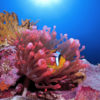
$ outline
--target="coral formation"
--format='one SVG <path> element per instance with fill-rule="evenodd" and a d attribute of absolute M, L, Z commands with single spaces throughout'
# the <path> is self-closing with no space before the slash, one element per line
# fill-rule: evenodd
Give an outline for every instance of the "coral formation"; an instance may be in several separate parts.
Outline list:
<path fill-rule="evenodd" d="M 1 91 L 8 90 L 9 87 L 15 85 L 16 84 L 16 80 L 20 77 L 17 75 L 18 70 L 15 66 L 15 52 L 14 47 L 9 46 L 11 47 L 6 47 L 0 50 L 0 89 Z"/>
<path fill-rule="evenodd" d="M 31 30 L 28 29 L 22 32 L 20 38 L 17 34 L 17 38 L 13 41 L 9 41 L 10 44 L 15 46 L 17 52 L 16 53 L 16 66 L 19 70 L 21 74 L 25 75 L 28 79 L 32 80 L 35 84 L 36 88 L 43 89 L 65 89 L 63 88 L 70 89 L 76 87 L 75 84 L 79 83 L 83 80 L 85 75 L 83 74 L 82 69 L 86 68 L 87 65 L 83 63 L 83 62 L 80 58 L 80 51 L 85 48 L 83 47 L 81 50 L 79 49 L 80 45 L 79 40 L 75 39 L 72 38 L 68 40 L 67 35 L 68 34 L 64 34 L 64 37 L 61 33 L 61 37 L 60 40 L 57 40 L 56 37 L 55 25 L 51 34 L 50 32 L 50 28 L 49 28 L 46 26 L 44 26 L 43 30 L 37 30 L 36 26 L 33 30 Z M 55 59 L 56 51 L 61 52 L 60 63 L 58 67 L 55 63 Z"/>
<path fill-rule="evenodd" d="M 38 21 L 34 22 L 30 22 L 30 20 L 26 19 L 24 22 L 22 19 L 22 23 L 20 26 L 19 24 L 17 15 L 13 12 L 12 14 L 11 12 L 11 14 L 6 11 L 3 12 L 5 13 L 0 13 L 0 47 L 2 45 L 6 45 L 7 43 L 6 42 L 9 38 L 10 40 L 12 36 L 14 39 L 15 35 L 16 37 L 15 32 L 17 32 L 21 29 L 29 29 L 30 28 L 30 24 L 31 26 L 34 25 L 38 23 Z"/>
<path fill-rule="evenodd" d="M 0 89 L 1 91 L 8 90 L 9 86 L 9 84 L 7 84 L 3 81 L 1 81 L 0 84 Z"/>
<path fill-rule="evenodd" d="M 6 13 L 0 13 L 0 43 L 1 45 L 3 41 L 4 42 L 6 38 L 7 40 L 10 36 L 14 35 L 12 36 L 16 35 L 13 33 L 16 32 L 18 29 L 18 19 L 16 14 L 15 13 L 9 14 L 8 12 L 4 11 Z"/>
<path fill-rule="evenodd" d="M 84 45 L 80 50 L 80 44 L 79 40 L 75 39 L 72 38 L 68 39 L 67 34 L 62 35 L 61 33 L 60 35 L 60 39 L 57 39 L 57 34 L 55 30 L 56 26 L 55 25 L 52 32 L 49 27 L 45 26 L 44 26 L 42 30 L 38 30 L 36 25 L 35 25 L 38 21 L 35 23 L 27 19 L 24 22 L 22 19 L 22 23 L 23 24 L 19 25 L 17 15 L 14 13 L 11 14 L 5 11 L 5 13 L 0 13 L 0 94 L 0 98 L 11 97 L 15 95 L 19 95 L 26 96 L 32 99 L 45 100 L 43 99 L 50 100 L 62 100 L 60 99 L 67 100 L 72 99 L 75 97 L 76 93 L 77 90 L 72 89 L 76 87 L 77 87 L 79 83 L 83 81 L 85 77 L 85 67 L 86 69 L 89 64 L 88 63 L 84 63 L 84 60 L 82 60 L 82 56 L 80 56 L 80 52 L 86 47 Z M 12 99 L 12 100 L 22 98 L 20 99 L 26 98 L 17 96 Z M 81 98 L 80 94 L 78 93 L 75 100 L 79 100 L 76 98 L 80 97 Z M 33 88 L 33 89 L 29 89 L 31 84 L 32 84 L 31 88 Z M 86 76 L 87 74 L 89 72 L 86 72 Z M 96 86 L 92 85 L 91 86 L 91 87 Z M 68 92 L 67 90 L 72 90 Z M 2 45 L 7 45 L 5 46 L 1 46 Z M 84 88 L 84 85 L 80 85 L 83 86 Z M 98 87 L 94 88 L 95 89 Z M 4 95 L 1 94 L 6 94 Z"/>
<path fill-rule="evenodd" d="M 99 78 L 100 74 L 100 66 L 98 65 L 94 65 L 88 62 L 87 60 L 83 59 L 85 64 L 86 62 L 88 64 L 88 68 L 86 70 L 86 76 L 87 76 L 85 80 L 82 84 L 82 86 L 86 87 L 90 87 L 95 90 L 98 91 L 100 91 L 100 83 L 99 85 L 100 81 L 100 76 Z"/>
<path fill-rule="evenodd" d="M 81 87 L 77 93 L 77 96 L 76 94 L 75 100 L 100 100 L 100 91 L 97 91 L 89 87 Z"/>

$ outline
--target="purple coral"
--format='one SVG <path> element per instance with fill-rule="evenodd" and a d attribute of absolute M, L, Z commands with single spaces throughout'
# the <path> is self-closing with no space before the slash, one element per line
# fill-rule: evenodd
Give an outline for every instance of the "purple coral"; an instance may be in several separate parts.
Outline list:
<path fill-rule="evenodd" d="M 7 87 L 9 87 L 16 84 L 16 80 L 20 77 L 16 74 L 18 73 L 18 69 L 15 67 L 15 51 L 14 47 L 10 46 L 9 47 L 5 47 L 0 50 L 1 57 L 0 58 L 0 85 L 1 85 L 0 90 L 5 90 L 9 88 Z M 3 81 L 3 84 L 5 84 L 5 88 L 4 86 L 3 88 L 4 85 L 1 84 Z"/>

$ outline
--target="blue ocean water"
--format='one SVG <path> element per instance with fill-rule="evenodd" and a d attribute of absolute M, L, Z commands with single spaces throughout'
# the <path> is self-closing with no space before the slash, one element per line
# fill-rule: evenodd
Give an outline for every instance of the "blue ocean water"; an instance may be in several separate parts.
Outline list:
<path fill-rule="evenodd" d="M 21 24 L 21 19 L 30 19 L 34 21 L 39 20 L 41 21 L 37 24 L 39 29 L 40 29 L 45 25 L 50 26 L 48 27 L 53 27 L 53 25 L 55 25 L 57 26 L 56 30 L 58 34 L 57 37 L 58 39 L 60 33 L 67 33 L 69 38 L 72 37 L 80 40 L 81 44 L 86 46 L 86 49 L 82 52 L 82 56 L 83 54 L 87 60 L 94 64 L 100 63 L 100 0 L 57 0 L 61 2 L 57 3 L 57 2 L 49 4 L 49 5 L 45 3 L 46 4 L 41 3 L 35 4 L 35 1 L 39 1 L 37 0 L 0 0 L 0 12 L 4 12 L 2 11 L 5 10 L 9 12 L 15 12 L 18 16 L 20 22 Z M 43 0 L 43 2 L 49 1 L 50 0 Z M 47 2 L 49 3 L 51 2 Z"/>

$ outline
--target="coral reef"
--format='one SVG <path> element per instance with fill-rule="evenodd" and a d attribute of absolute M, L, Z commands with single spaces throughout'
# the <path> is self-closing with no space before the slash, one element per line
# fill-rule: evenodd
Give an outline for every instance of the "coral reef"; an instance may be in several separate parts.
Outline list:
<path fill-rule="evenodd" d="M 5 39 L 7 39 L 11 36 L 12 36 L 16 35 L 13 33 L 16 32 L 18 29 L 18 19 L 16 14 L 15 13 L 9 14 L 8 12 L 4 11 L 6 13 L 0 13 L 0 43 L 1 45 L 3 41 L 4 43 Z"/>
<path fill-rule="evenodd" d="M 76 100 L 100 100 L 100 91 L 97 91 L 89 87 L 81 87 L 78 91 L 76 96 L 75 99 Z"/>
<path fill-rule="evenodd" d="M 18 70 L 15 66 L 15 52 L 14 47 L 8 46 L 10 47 L 7 47 L 0 49 L 0 89 L 1 91 L 8 90 L 9 87 L 15 85 L 16 84 L 16 80 L 20 77 L 17 75 Z"/>
<path fill-rule="evenodd" d="M 72 38 L 68 40 L 67 35 L 68 34 L 64 34 L 64 37 L 61 33 L 61 37 L 60 40 L 57 40 L 56 37 L 55 25 L 53 30 L 50 34 L 50 27 L 49 29 L 46 25 L 45 27 L 44 25 L 43 30 L 37 30 L 37 27 L 34 27 L 32 31 L 28 29 L 24 31 L 22 31 L 21 36 L 18 36 L 17 34 L 17 38 L 11 41 L 9 41 L 10 45 L 14 45 L 16 49 L 16 66 L 19 70 L 20 74 L 25 75 L 27 79 L 28 79 L 32 80 L 35 84 L 36 88 L 48 90 L 46 89 L 70 89 L 76 87 L 78 83 L 79 83 L 83 80 L 85 75 L 84 74 L 82 71 L 87 67 L 87 64 L 84 64 L 82 60 L 80 58 L 80 50 L 81 52 L 84 48 L 84 45 L 81 50 L 80 48 L 79 50 L 80 45 L 79 40 L 75 39 Z M 56 65 L 55 61 L 56 51 L 60 52 L 61 54 L 59 66 Z M 26 82 L 26 86 L 28 89 L 28 85 L 29 83 L 27 80 Z M 26 89 L 25 90 L 26 92 Z"/>
<path fill-rule="evenodd" d="M 62 35 L 61 33 L 60 35 L 60 39 L 57 39 L 56 27 L 55 25 L 52 31 L 50 27 L 44 26 L 42 30 L 38 30 L 36 24 L 38 21 L 35 23 L 27 19 L 24 22 L 22 19 L 22 23 L 23 24 L 19 25 L 17 15 L 14 13 L 11 14 L 7 12 L 4 13 L 0 13 L 0 98 L 2 100 L 1 98 L 7 98 L 4 100 L 20 100 L 18 99 L 25 100 L 78 100 L 99 100 L 100 96 L 100 87 L 99 83 L 100 80 L 99 75 L 100 69 L 100 65 L 92 65 L 81 56 L 80 53 L 84 48 L 85 50 L 85 46 L 82 46 L 81 50 L 80 48 L 80 44 L 79 40 L 75 39 L 72 38 L 68 39 L 67 34 Z M 21 96 L 16 96 L 19 95 Z"/>
<path fill-rule="evenodd" d="M 16 36 L 15 32 L 17 32 L 21 29 L 28 29 L 31 28 L 29 27 L 38 23 L 38 21 L 34 22 L 30 22 L 30 20 L 26 19 L 24 22 L 22 19 L 22 23 L 20 26 L 19 24 L 17 15 L 13 12 L 12 14 L 11 12 L 11 14 L 6 11 L 3 12 L 5 13 L 0 13 L 0 47 L 2 45 L 6 45 L 7 44 L 7 40 L 12 38 L 11 37 L 15 38 L 14 37 Z"/>
<path fill-rule="evenodd" d="M 83 59 L 85 64 L 86 62 L 88 64 L 88 68 L 86 70 L 86 76 L 87 76 L 85 80 L 82 84 L 82 86 L 87 87 L 89 87 L 95 90 L 100 91 L 100 83 L 99 85 L 100 81 L 100 76 L 99 78 L 100 74 L 100 66 L 98 65 L 94 65 L 89 62 L 85 59 Z"/>

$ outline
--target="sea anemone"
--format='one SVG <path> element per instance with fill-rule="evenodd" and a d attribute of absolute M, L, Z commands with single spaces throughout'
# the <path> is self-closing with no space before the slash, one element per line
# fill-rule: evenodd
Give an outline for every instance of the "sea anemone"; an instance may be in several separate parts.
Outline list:
<path fill-rule="evenodd" d="M 9 41 L 10 44 L 15 46 L 16 50 L 16 66 L 19 70 L 20 74 L 25 75 L 27 79 L 28 79 L 32 80 L 35 84 L 36 88 L 43 89 L 54 89 L 52 90 L 59 89 L 70 89 L 75 87 L 77 83 L 78 83 L 83 80 L 85 75 L 83 74 L 82 69 L 86 68 L 87 65 L 83 63 L 82 59 L 81 61 L 80 51 L 81 51 L 85 48 L 83 45 L 82 49 L 78 49 L 80 48 L 80 45 L 79 40 L 71 38 L 69 39 L 67 38 L 67 34 L 62 35 L 61 33 L 60 37 L 61 38 L 57 40 L 56 36 L 57 34 L 55 30 L 56 26 L 54 26 L 54 28 L 52 32 L 51 31 L 46 25 L 45 27 L 44 25 L 43 30 L 38 30 L 37 27 L 33 28 L 33 30 L 25 29 L 27 30 L 21 31 L 20 36 L 16 34 L 17 36 L 17 38 Z M 55 57 L 56 59 L 56 52 L 60 52 L 59 64 L 57 67 Z"/>

